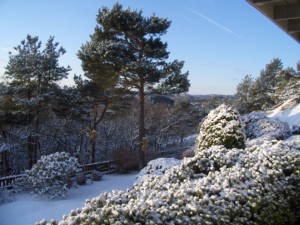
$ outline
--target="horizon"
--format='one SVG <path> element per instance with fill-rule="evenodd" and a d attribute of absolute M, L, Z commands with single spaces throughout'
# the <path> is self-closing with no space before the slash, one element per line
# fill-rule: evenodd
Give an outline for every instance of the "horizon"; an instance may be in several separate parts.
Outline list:
<path fill-rule="evenodd" d="M 300 49 L 299 44 L 263 15 L 245 1 L 201 0 L 203 1 L 188 0 L 183 2 L 161 1 L 155 0 L 151 1 L 125 0 L 117 1 L 101 0 L 89 0 L 88 3 L 78 0 L 68 0 L 61 2 L 57 0 L 40 2 L 36 0 L 23 1 L 19 0 L 1 0 L 0 5 L 0 23 L 3 33 L 0 39 L 0 75 L 4 75 L 4 68 L 8 60 L 8 53 L 24 39 L 27 34 L 38 36 L 44 44 L 51 35 L 55 36 L 55 40 L 68 51 L 60 60 L 62 65 L 69 65 L 73 69 L 69 74 L 69 78 L 60 83 L 70 84 L 74 74 L 82 74 L 81 63 L 76 54 L 82 44 L 89 40 L 89 36 L 93 31 L 96 25 L 96 15 L 100 7 L 105 6 L 110 7 L 117 2 L 121 3 L 125 8 L 129 7 L 138 10 L 142 9 L 145 17 L 154 13 L 158 16 L 170 19 L 172 23 L 166 35 L 161 38 L 168 43 L 168 49 L 170 53 L 170 60 L 176 59 L 185 61 L 184 71 L 189 71 L 189 77 L 191 84 L 189 94 L 196 95 L 209 95 L 213 94 L 234 95 L 237 85 L 245 75 L 250 74 L 257 77 L 266 64 L 276 57 L 281 59 L 285 67 L 296 67 L 296 63 L 300 58 L 298 53 Z"/>

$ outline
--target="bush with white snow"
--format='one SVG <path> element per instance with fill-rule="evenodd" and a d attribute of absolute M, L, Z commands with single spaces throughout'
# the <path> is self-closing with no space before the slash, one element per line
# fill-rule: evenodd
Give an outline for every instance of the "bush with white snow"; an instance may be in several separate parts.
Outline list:
<path fill-rule="evenodd" d="M 276 140 L 271 141 L 263 139 L 245 148 L 243 129 L 237 113 L 233 110 L 223 105 L 210 114 L 201 129 L 199 138 L 201 150 L 192 158 L 186 158 L 179 164 L 165 170 L 160 171 L 160 165 L 165 165 L 158 160 L 143 171 L 152 175 L 146 177 L 127 191 L 115 191 L 111 193 L 102 193 L 99 197 L 86 201 L 83 208 L 74 210 L 60 221 L 40 221 L 36 225 L 135 225 L 139 224 L 152 225 L 211 225 L 215 224 L 230 225 L 294 225 L 299 224 L 300 220 L 299 212 L 300 208 L 300 152 L 292 143 Z M 231 141 L 226 141 L 228 135 Z M 217 142 L 210 138 L 216 138 Z M 210 124 L 213 129 L 209 129 Z M 236 149 L 236 145 L 241 147 Z"/>
<path fill-rule="evenodd" d="M 164 174 L 166 170 L 181 163 L 181 160 L 180 160 L 173 158 L 157 158 L 159 159 L 152 160 L 139 172 L 136 183 L 141 183 L 146 177 L 155 176 L 160 176 Z"/>
<path fill-rule="evenodd" d="M 245 125 L 246 135 L 248 139 L 260 138 L 268 140 L 274 140 L 272 139 L 281 140 L 288 138 L 291 134 L 291 132 L 288 124 L 275 119 L 268 118 L 263 112 L 253 112 L 244 116 L 243 115 L 242 120 Z"/>
<path fill-rule="evenodd" d="M 25 171 L 25 177 L 19 178 L 16 182 L 19 187 L 24 190 L 30 191 L 34 193 L 39 195 L 46 196 L 52 199 L 57 198 L 62 198 L 66 196 L 67 191 L 71 176 L 73 176 L 80 171 L 80 170 L 77 158 L 73 157 L 68 153 L 64 152 L 59 152 L 45 156 L 42 156 L 40 160 L 33 166 L 31 170 Z"/>
<path fill-rule="evenodd" d="M 245 137 L 243 125 L 240 119 L 240 116 L 238 112 L 229 106 L 223 104 L 218 107 L 210 112 L 202 124 L 200 129 L 200 133 L 197 140 L 197 146 L 199 150 L 205 149 L 215 145 L 222 145 L 228 148 L 243 148 L 245 145 Z"/>
<path fill-rule="evenodd" d="M 58 222 L 51 222 L 41 221 L 37 225 L 54 224 L 64 225 L 111 224 L 144 224 L 179 225 L 183 224 L 194 225 L 205 224 L 242 225 L 263 225 L 267 224 L 272 225 L 296 224 L 299 220 L 300 190 L 300 152 L 282 141 L 265 141 L 263 145 L 242 149 L 227 149 L 223 146 L 214 146 L 208 149 L 204 149 L 194 158 L 184 159 L 180 165 L 173 167 L 166 171 L 164 175 L 147 177 L 143 182 L 126 191 L 117 191 L 110 193 L 103 193 L 98 197 L 87 201 L 84 207 L 73 211 Z"/>

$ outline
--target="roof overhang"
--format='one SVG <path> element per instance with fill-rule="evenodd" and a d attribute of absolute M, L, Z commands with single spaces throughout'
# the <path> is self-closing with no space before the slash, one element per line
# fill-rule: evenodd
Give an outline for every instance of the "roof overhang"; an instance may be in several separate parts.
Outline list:
<path fill-rule="evenodd" d="M 300 0 L 247 0 L 248 2 L 265 15 L 292 37 L 299 43 L 300 43 Z"/>

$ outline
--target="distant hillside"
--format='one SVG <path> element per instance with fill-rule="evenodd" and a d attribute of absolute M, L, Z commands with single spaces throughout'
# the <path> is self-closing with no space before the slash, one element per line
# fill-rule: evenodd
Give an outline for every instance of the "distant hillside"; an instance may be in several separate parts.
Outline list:
<path fill-rule="evenodd" d="M 234 95 L 226 95 L 216 94 L 200 95 L 195 95 L 188 94 L 184 95 L 190 98 L 189 99 L 192 101 L 203 100 L 211 98 L 224 98 L 231 99 L 235 98 Z"/>

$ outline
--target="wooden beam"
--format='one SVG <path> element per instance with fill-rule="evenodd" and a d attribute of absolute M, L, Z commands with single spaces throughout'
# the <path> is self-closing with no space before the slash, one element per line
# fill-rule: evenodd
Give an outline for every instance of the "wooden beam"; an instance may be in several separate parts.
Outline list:
<path fill-rule="evenodd" d="M 296 19 L 300 18 L 300 4 L 292 4 L 290 5 L 280 5 L 274 6 L 274 19 L 277 20 L 281 20 Z"/>
<path fill-rule="evenodd" d="M 266 4 L 273 3 L 277 1 L 281 1 L 279 0 L 252 0 L 252 3 L 258 6 L 265 5 Z"/>
<path fill-rule="evenodd" d="M 296 41 L 297 39 L 300 44 L 300 34 L 299 32 L 296 38 Z"/>
<path fill-rule="evenodd" d="M 287 29 L 288 32 L 291 33 L 295 33 L 300 32 L 300 19 L 296 19 L 292 20 L 288 20 Z"/>

